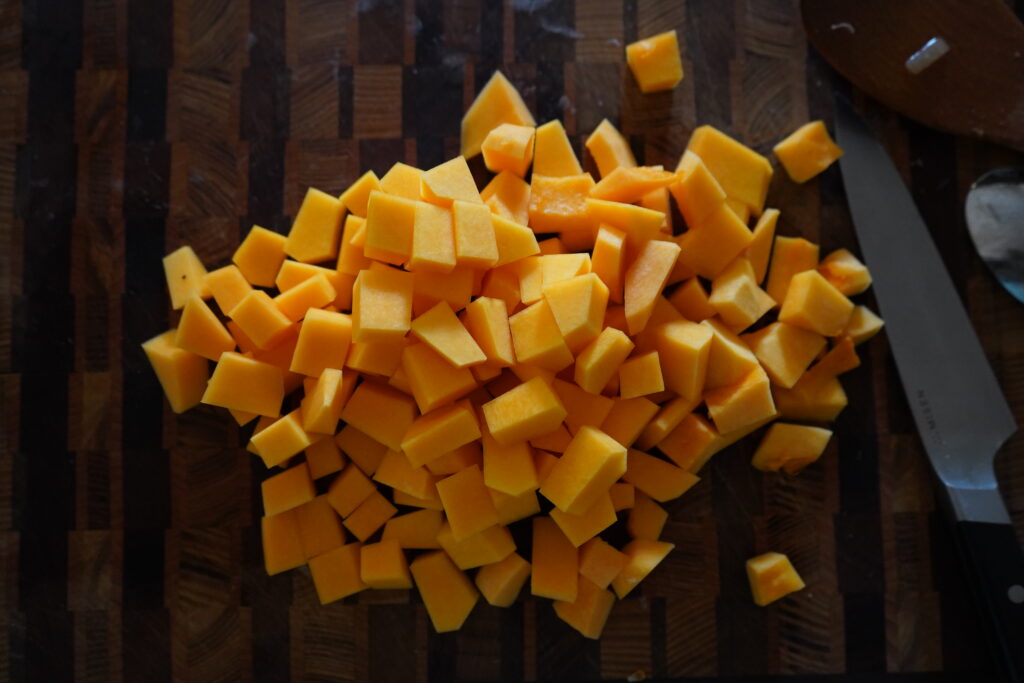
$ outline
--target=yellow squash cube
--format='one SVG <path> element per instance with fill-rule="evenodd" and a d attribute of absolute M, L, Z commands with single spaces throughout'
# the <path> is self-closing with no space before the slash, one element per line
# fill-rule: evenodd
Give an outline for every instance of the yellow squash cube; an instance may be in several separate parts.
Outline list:
<path fill-rule="evenodd" d="M 826 336 L 837 336 L 844 330 L 853 312 L 854 304 L 818 272 L 812 270 L 799 273 L 793 277 L 779 313 L 779 321 L 784 322 Z"/>
<path fill-rule="evenodd" d="M 576 435 L 565 452 L 555 465 L 539 491 L 560 509 L 570 514 L 582 514 L 599 498 L 607 493 L 611 485 L 626 471 L 626 449 L 607 434 L 590 426 L 584 426 Z"/>
<path fill-rule="evenodd" d="M 177 331 L 173 329 L 156 336 L 141 345 L 174 412 L 181 413 L 199 404 L 206 390 L 209 377 L 209 364 L 206 358 L 178 347 L 174 342 Z"/>
<path fill-rule="evenodd" d="M 676 31 L 672 30 L 632 43 L 626 47 L 626 59 L 641 91 L 647 93 L 671 89 L 681 81 L 684 75 L 680 55 Z"/>
<path fill-rule="evenodd" d="M 417 201 L 378 191 L 370 192 L 365 223 L 365 240 L 363 251 L 366 257 L 392 264 L 401 264 L 409 260 L 412 252 L 414 231 L 416 222 Z"/>
<path fill-rule="evenodd" d="M 832 140 L 822 120 L 806 123 L 774 146 L 773 152 L 782 164 L 790 178 L 796 183 L 803 183 L 819 174 L 842 156 L 843 152 Z"/>
<path fill-rule="evenodd" d="M 746 567 L 754 602 L 760 606 L 765 606 L 789 594 L 803 589 L 806 585 L 794 568 L 786 555 L 775 552 L 769 552 L 747 560 Z"/>
<path fill-rule="evenodd" d="M 281 370 L 270 364 L 248 358 L 236 353 L 225 353 L 221 357 L 206 387 L 201 402 L 231 409 L 244 411 L 275 418 L 279 415 L 285 392 Z"/>
<path fill-rule="evenodd" d="M 234 253 L 232 260 L 239 268 L 246 279 L 252 286 L 269 287 L 274 286 L 276 276 L 286 256 L 285 252 L 286 236 L 254 225 Z"/>
<path fill-rule="evenodd" d="M 352 331 L 351 318 L 347 314 L 315 309 L 309 310 L 299 331 L 298 341 L 290 365 L 290 371 L 317 378 L 325 368 L 340 369 L 344 367 L 351 341 Z"/>
<path fill-rule="evenodd" d="M 197 294 L 201 299 L 209 298 L 211 293 L 205 278 L 207 274 L 206 269 L 190 246 L 183 246 L 163 258 L 163 265 L 173 310 L 181 309 L 193 293 Z"/>
<path fill-rule="evenodd" d="M 439 550 L 416 558 L 410 565 L 411 572 L 436 632 L 440 633 L 458 630 L 463 624 L 479 598 L 479 593 L 465 574 L 456 567 L 446 553 Z"/>
<path fill-rule="evenodd" d="M 493 173 L 499 173 L 507 170 L 519 177 L 524 176 L 533 158 L 534 136 L 534 127 L 504 123 L 492 129 L 484 140 L 481 148 L 486 167 Z"/>
<path fill-rule="evenodd" d="M 567 412 L 558 397 L 547 383 L 541 377 L 536 377 L 484 404 L 482 408 L 489 432 L 499 444 L 508 445 L 543 435 L 553 430 L 565 419 Z"/>
<path fill-rule="evenodd" d="M 508 607 L 512 605 L 531 573 L 531 564 L 516 553 L 512 553 L 503 560 L 480 568 L 475 577 L 475 583 L 489 604 L 499 607 Z"/>
<path fill-rule="evenodd" d="M 558 177 L 578 175 L 583 172 L 561 121 L 555 119 L 536 128 L 535 135 L 535 144 L 533 164 L 533 174 L 552 177 Z"/>
<path fill-rule="evenodd" d="M 301 262 L 314 263 L 328 260 L 337 256 L 338 244 L 345 207 L 341 200 L 314 188 L 310 187 L 296 215 L 285 244 L 285 253 Z"/>
<path fill-rule="evenodd" d="M 411 325 L 414 275 L 410 273 L 388 268 L 381 270 L 365 270 L 360 272 L 354 285 L 352 317 L 354 342 L 394 342 L 405 336 Z"/>
<path fill-rule="evenodd" d="M 456 266 L 456 258 L 453 221 L 451 210 L 424 202 L 417 202 L 415 207 L 411 251 L 409 266 L 413 271 L 428 270 L 444 273 L 450 272 Z"/>

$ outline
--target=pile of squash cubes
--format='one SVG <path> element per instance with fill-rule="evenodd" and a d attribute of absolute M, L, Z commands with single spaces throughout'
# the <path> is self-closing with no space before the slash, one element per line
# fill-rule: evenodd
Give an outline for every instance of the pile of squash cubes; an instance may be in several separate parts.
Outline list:
<path fill-rule="evenodd" d="M 772 421 L 752 462 L 758 469 L 794 473 L 820 456 L 832 432 L 819 425 L 833 420 L 848 402 L 837 376 L 859 365 L 854 346 L 881 328 L 877 316 L 849 299 L 871 284 L 867 269 L 845 249 L 819 259 L 819 247 L 803 239 L 774 236 L 780 212 L 764 205 L 773 168 L 769 160 L 710 126 L 696 128 L 676 169 L 638 165 L 624 137 L 606 120 L 585 141 L 601 179 L 584 172 L 559 121 L 538 126 L 513 86 L 497 72 L 480 93 L 463 120 L 462 155 L 426 171 L 397 163 L 382 178 L 368 171 L 338 198 L 310 188 L 287 237 L 253 226 L 229 265 L 209 272 L 186 246 L 164 259 L 173 308 L 182 310 L 177 326 L 143 345 L 176 413 L 202 402 L 227 409 L 239 425 L 254 424 L 248 448 L 265 462 L 262 531 L 266 568 L 270 575 L 306 565 L 324 604 L 369 589 L 417 588 L 437 632 L 459 629 L 481 596 L 491 605 L 510 606 L 528 580 L 530 594 L 551 599 L 558 616 L 587 637 L 598 638 L 614 603 L 630 594 L 674 547 L 659 539 L 668 516 L 661 504 L 687 493 L 712 455 Z M 804 179 L 828 166 L 839 154 L 819 122 L 803 128 L 779 147 L 787 169 Z M 494 176 L 480 191 L 466 160 L 480 153 Z M 616 548 L 600 536 L 622 517 L 630 541 Z M 508 526 L 531 525 L 531 549 L 518 548 Z M 673 219 L 673 201 L 687 228 Z"/>

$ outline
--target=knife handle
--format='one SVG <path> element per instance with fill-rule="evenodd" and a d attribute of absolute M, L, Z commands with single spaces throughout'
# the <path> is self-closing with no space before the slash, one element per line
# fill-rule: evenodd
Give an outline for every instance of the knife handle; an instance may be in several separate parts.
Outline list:
<path fill-rule="evenodd" d="M 958 521 L 957 533 L 976 598 L 982 603 L 992 628 L 990 636 L 1007 681 L 1014 683 L 1024 683 L 1024 556 L 1018 543 L 1012 525 L 967 521 Z"/>

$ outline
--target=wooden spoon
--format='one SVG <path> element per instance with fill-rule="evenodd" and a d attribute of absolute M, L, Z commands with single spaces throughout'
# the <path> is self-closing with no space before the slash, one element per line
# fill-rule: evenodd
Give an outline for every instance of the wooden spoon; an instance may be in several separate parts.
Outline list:
<path fill-rule="evenodd" d="M 869 95 L 910 118 L 943 131 L 986 139 L 1024 151 L 1024 26 L 1002 0 L 801 0 L 803 21 L 810 42 L 837 71 Z M 906 66 L 906 60 L 934 37 L 941 37 L 949 45 L 949 52 L 915 76 Z"/>

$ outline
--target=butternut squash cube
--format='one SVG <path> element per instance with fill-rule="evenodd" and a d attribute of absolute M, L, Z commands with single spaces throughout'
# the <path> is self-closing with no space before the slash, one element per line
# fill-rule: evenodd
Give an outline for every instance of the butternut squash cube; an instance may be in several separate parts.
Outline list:
<path fill-rule="evenodd" d="M 838 249 L 827 255 L 818 266 L 818 271 L 837 289 L 846 296 L 852 296 L 864 292 L 871 284 L 872 280 L 869 272 L 865 265 L 861 262 L 847 249 Z"/>
<path fill-rule="evenodd" d="M 540 249 L 533 231 L 524 224 L 517 223 L 506 217 L 492 214 L 491 218 L 497 250 L 498 258 L 492 267 L 504 265 L 540 253 Z"/>
<path fill-rule="evenodd" d="M 601 178 L 608 176 L 616 167 L 636 167 L 636 161 L 630 146 L 623 136 L 608 119 L 603 119 L 587 139 L 585 145 L 597 165 Z"/>
<path fill-rule="evenodd" d="M 547 301 L 541 300 L 510 317 L 509 324 L 515 354 L 517 361 L 556 372 L 565 368 L 573 363 L 573 356 L 561 333 L 556 319 Z"/>
<path fill-rule="evenodd" d="M 620 396 L 625 399 L 643 396 L 663 391 L 665 387 L 662 372 L 658 351 L 650 351 L 625 361 L 619 368 Z"/>
<path fill-rule="evenodd" d="M 668 513 L 650 497 L 641 491 L 636 491 L 634 505 L 630 510 L 626 526 L 631 538 L 655 541 L 659 538 L 668 519 Z"/>
<path fill-rule="evenodd" d="M 322 307 L 332 303 L 336 296 L 336 291 L 324 273 L 320 273 L 273 297 L 274 304 L 290 321 L 295 322 L 303 319 L 308 310 Z"/>
<path fill-rule="evenodd" d="M 819 174 L 842 156 L 843 152 L 832 140 L 822 120 L 817 120 L 803 125 L 773 147 L 773 152 L 782 164 L 790 178 L 796 183 L 803 183 Z"/>
<path fill-rule="evenodd" d="M 579 514 L 571 514 L 564 512 L 556 507 L 550 511 L 550 517 L 554 520 L 568 540 L 577 548 L 598 535 L 602 531 L 614 524 L 616 520 L 616 513 L 609 494 L 605 492 L 595 500 L 589 507 Z"/>
<path fill-rule="evenodd" d="M 776 301 L 772 298 L 757 285 L 752 265 L 746 259 L 739 257 L 713 280 L 711 294 L 708 300 L 722 320 L 733 329 L 743 330 L 750 326 L 776 305 Z"/>
<path fill-rule="evenodd" d="M 534 517 L 533 525 L 531 593 L 536 596 L 571 602 L 576 600 L 578 589 L 578 550 L 566 537 L 553 520 L 547 517 Z"/>
<path fill-rule="evenodd" d="M 209 377 L 209 365 L 207 360 L 199 355 L 183 349 L 175 345 L 176 330 L 171 329 L 143 343 L 142 347 L 174 412 L 179 414 L 199 404 L 204 395 Z"/>
<path fill-rule="evenodd" d="M 308 467 L 304 462 L 262 481 L 261 488 L 265 516 L 272 516 L 292 509 L 312 500 L 316 495 L 314 485 L 309 473 Z"/>
<path fill-rule="evenodd" d="M 209 298 L 211 294 L 206 278 L 207 272 L 204 266 L 190 246 L 183 246 L 163 258 L 163 266 L 173 309 L 178 310 L 184 307 L 194 293 L 201 299 Z"/>
<path fill-rule="evenodd" d="M 397 513 L 397 509 L 383 496 L 378 492 L 374 491 L 344 520 L 343 525 L 360 541 L 364 541 L 374 534 L 389 519 Z"/>
<path fill-rule="evenodd" d="M 612 408 L 601 426 L 601 430 L 624 447 L 628 447 L 632 445 L 653 418 L 659 409 L 658 405 L 643 397 L 627 399 L 615 399 Z"/>
<path fill-rule="evenodd" d="M 624 297 L 626 318 L 630 334 L 636 334 L 643 330 L 653 310 L 655 299 L 659 296 L 680 253 L 680 246 L 673 242 L 651 240 L 644 245 L 634 261 L 626 271 L 624 285 Z"/>
<path fill-rule="evenodd" d="M 531 564 L 516 553 L 512 553 L 503 560 L 480 568 L 476 575 L 475 580 L 476 585 L 489 604 L 499 607 L 507 607 L 512 605 L 515 601 L 531 572 Z"/>
<path fill-rule="evenodd" d="M 751 463 L 758 470 L 777 472 L 781 470 L 792 475 L 819 458 L 823 452 L 832 434 L 830 430 L 812 426 L 777 423 L 771 425 L 756 450 Z"/>
<path fill-rule="evenodd" d="M 587 213 L 591 223 L 589 227 L 590 241 L 586 248 L 593 244 L 595 228 L 604 223 L 625 233 L 628 260 L 634 258 L 647 242 L 663 235 L 660 229 L 665 217 L 659 212 L 635 205 L 593 198 L 587 198 L 586 203 Z"/>
<path fill-rule="evenodd" d="M 379 191 L 370 192 L 365 223 L 365 243 L 362 248 L 366 257 L 392 264 L 402 264 L 411 257 L 416 219 L 417 201 Z"/>
<path fill-rule="evenodd" d="M 193 291 L 186 302 L 176 330 L 174 342 L 177 347 L 211 360 L 217 361 L 222 353 L 235 351 L 235 340 L 214 313 L 200 297 L 198 293 Z"/>
<path fill-rule="evenodd" d="M 498 260 L 498 251 L 491 211 L 486 205 L 457 199 L 451 204 L 454 223 L 455 253 L 457 263 L 461 266 L 480 269 L 492 267 Z"/>
<path fill-rule="evenodd" d="M 276 515 L 261 517 L 261 536 L 265 570 L 271 576 L 302 566 L 306 561 L 299 535 L 298 523 L 294 508 Z"/>
<path fill-rule="evenodd" d="M 665 324 L 656 328 L 654 340 L 655 346 L 660 356 L 665 387 L 686 399 L 695 399 L 701 394 L 705 383 L 713 341 L 714 331 L 707 326 L 683 320 Z"/>
<path fill-rule="evenodd" d="M 474 465 L 437 482 L 437 490 L 442 503 L 455 540 L 459 541 L 498 523 L 497 513 L 492 500 L 486 489 L 482 472 L 479 467 Z"/>
<path fill-rule="evenodd" d="M 458 630 L 466 620 L 479 598 L 477 590 L 463 572 L 458 569 L 444 552 L 437 551 L 417 557 L 410 565 L 411 572 L 436 632 L 440 633 Z"/>
<path fill-rule="evenodd" d="M 369 170 L 362 175 L 339 196 L 339 200 L 351 214 L 364 219 L 367 215 L 367 207 L 370 193 L 382 189 L 380 181 L 374 171 Z M 418 195 L 418 183 L 417 185 L 417 197 Z"/>
<path fill-rule="evenodd" d="M 529 257 L 516 262 L 513 266 L 517 274 L 519 282 L 518 291 L 518 298 L 525 305 L 533 304 L 542 298 L 543 276 L 542 263 L 539 257 Z"/>
<path fill-rule="evenodd" d="M 718 432 L 712 424 L 699 415 L 690 413 L 658 444 L 658 449 L 667 456 L 681 468 L 693 473 L 698 472 L 712 455 L 722 448 L 722 440 Z"/>
<path fill-rule="evenodd" d="M 312 445 L 313 438 L 303 429 L 300 410 L 295 410 L 272 423 L 258 433 L 253 435 L 251 443 L 257 453 L 263 460 L 266 467 L 272 467 L 280 464 Z"/>
<path fill-rule="evenodd" d="M 343 470 L 341 474 L 331 482 L 326 496 L 328 502 L 340 516 L 347 517 L 353 513 L 355 509 L 377 490 L 372 481 L 356 466 L 350 465 Z"/>
<path fill-rule="evenodd" d="M 205 277 L 205 283 L 221 311 L 225 314 L 230 311 L 253 289 L 240 270 L 236 265 L 230 265 L 208 272 Z"/>
<path fill-rule="evenodd" d="M 292 322 L 275 304 L 268 294 L 261 290 L 252 290 L 232 309 L 228 313 L 244 334 L 260 349 L 269 349 L 278 345 L 292 331 Z"/>
<path fill-rule="evenodd" d="M 711 126 L 705 125 L 697 128 L 693 133 L 687 147 L 700 157 L 728 195 L 744 203 L 755 216 L 759 216 L 764 206 L 765 198 L 772 174 L 772 168 L 768 159 Z"/>
<path fill-rule="evenodd" d="M 623 281 L 625 258 L 625 233 L 608 225 L 602 224 L 598 229 L 593 249 L 592 260 L 592 270 L 608 288 L 610 300 L 617 303 L 623 303 Z"/>
<path fill-rule="evenodd" d="M 337 265 L 337 272 L 354 277 L 362 270 L 369 268 L 372 261 L 365 256 L 362 246 L 354 244 L 354 238 L 357 231 L 362 231 L 365 235 L 365 219 L 349 213 L 344 223 L 340 244 Z"/>
<path fill-rule="evenodd" d="M 353 291 L 352 321 L 353 325 L 353 342 L 394 342 L 405 336 L 411 326 L 413 289 L 413 274 L 394 269 L 361 271 L 357 277 Z"/>
<path fill-rule="evenodd" d="M 397 541 L 391 540 L 382 540 L 377 543 L 363 545 L 360 550 L 360 578 L 368 587 L 378 589 L 407 589 L 413 586 L 408 566 L 401 547 Z"/>
<path fill-rule="evenodd" d="M 676 170 L 680 175 L 679 179 L 671 185 L 670 189 L 689 228 L 694 228 L 705 222 L 709 215 L 725 203 L 727 197 L 726 192 L 698 155 L 688 149 L 682 156 Z"/>
<path fill-rule="evenodd" d="M 709 279 L 713 279 L 750 245 L 753 238 L 752 233 L 742 221 L 723 203 L 716 208 L 699 224 L 681 235 L 678 242 L 681 249 L 679 261 L 699 276 Z"/>
<path fill-rule="evenodd" d="M 311 575 L 321 604 L 327 604 L 362 591 L 369 587 L 361 580 L 360 569 L 361 543 L 353 543 L 342 546 L 310 560 L 309 565 Z"/>
<path fill-rule="evenodd" d="M 483 296 L 476 299 L 466 307 L 463 322 L 466 329 L 486 356 L 487 363 L 499 367 L 507 367 L 515 364 L 515 359 L 508 319 L 506 303 L 501 299 Z"/>
<path fill-rule="evenodd" d="M 535 122 L 517 90 L 499 70 L 495 72 L 478 94 L 463 117 L 461 125 L 461 154 L 468 159 L 480 152 L 482 143 L 490 131 L 502 123 L 508 123 L 527 126 L 534 126 Z"/>
<path fill-rule="evenodd" d="M 538 484 L 533 452 L 528 442 L 521 442 L 505 445 L 499 444 L 485 428 L 482 435 L 483 451 L 482 459 L 483 481 L 488 488 L 515 497 L 537 488 Z"/>
<path fill-rule="evenodd" d="M 355 390 L 342 412 L 341 418 L 347 423 L 393 450 L 401 450 L 401 440 L 415 419 L 416 409 L 414 401 L 404 394 L 382 384 L 364 381 Z"/>
<path fill-rule="evenodd" d="M 307 463 L 310 469 L 311 477 L 315 480 L 340 471 L 344 468 L 346 460 L 334 438 L 322 438 L 306 448 L 305 454 Z"/>
<path fill-rule="evenodd" d="M 411 464 L 417 467 L 428 464 L 440 457 L 480 438 L 481 434 L 477 416 L 468 401 L 463 401 L 454 405 L 440 408 L 416 418 L 402 438 L 401 446 L 403 451 Z"/>
<path fill-rule="evenodd" d="M 400 367 L 402 354 L 407 345 L 405 338 L 392 342 L 352 342 L 345 363 L 347 368 L 366 375 L 376 375 L 393 379 Z"/>
<path fill-rule="evenodd" d="M 630 593 L 643 579 L 647 577 L 668 554 L 674 548 L 674 544 L 653 540 L 636 539 L 627 544 L 622 550 L 629 560 L 627 564 L 612 583 L 612 587 L 620 600 Z"/>
<path fill-rule="evenodd" d="M 341 524 L 341 520 L 329 504 L 325 495 L 320 495 L 315 497 L 310 501 L 290 511 L 294 514 L 298 524 L 297 530 L 303 553 L 306 560 L 320 555 L 343 545 L 345 540 L 345 534 Z"/>
<path fill-rule="evenodd" d="M 576 360 L 574 375 L 576 383 L 587 392 L 599 394 L 633 349 L 634 344 L 624 332 L 607 326 L 597 337 L 581 351 Z"/>
<path fill-rule="evenodd" d="M 722 434 L 742 429 L 748 426 L 774 417 L 777 413 L 772 396 L 768 375 L 758 366 L 736 385 L 722 387 L 705 393 L 704 397 L 708 412 L 718 431 Z"/>
<path fill-rule="evenodd" d="M 413 200 L 419 200 L 422 170 L 397 161 L 380 180 L 380 189 L 389 194 Z"/>
<path fill-rule="evenodd" d="M 567 412 L 558 397 L 549 385 L 542 378 L 538 377 L 526 382 L 484 404 L 482 408 L 488 430 L 498 444 L 507 445 L 537 437 L 552 431 L 565 419 Z"/>
<path fill-rule="evenodd" d="M 687 280 L 675 290 L 668 299 L 684 318 L 691 321 L 700 322 L 717 314 L 717 310 L 710 304 L 707 293 L 698 279 L 694 277 Z"/>
<path fill-rule="evenodd" d="M 758 366 L 758 361 L 755 355 L 743 341 L 716 318 L 704 320 L 701 324 L 712 331 L 711 347 L 708 358 L 708 367 L 704 384 L 705 391 L 735 384 L 739 382 Z"/>
<path fill-rule="evenodd" d="M 500 524 L 505 525 L 540 514 L 540 505 L 535 490 L 527 491 L 518 496 L 512 496 L 492 489 L 488 489 L 498 514 Z"/>
<path fill-rule="evenodd" d="M 827 341 L 821 335 L 781 322 L 776 322 L 754 333 L 740 337 L 754 353 L 773 383 L 787 389 L 793 386 L 811 363 L 825 347 Z"/>
<path fill-rule="evenodd" d="M 338 243 L 345 207 L 339 199 L 314 188 L 309 187 L 291 227 L 285 245 L 285 254 L 305 263 L 314 263 L 328 260 L 337 256 Z"/>
<path fill-rule="evenodd" d="M 554 609 L 558 617 L 580 633 L 583 637 L 595 640 L 599 639 L 615 601 L 615 597 L 611 591 L 600 588 L 585 577 L 580 577 L 578 581 L 578 590 L 576 599 L 572 601 L 555 600 Z"/>
<path fill-rule="evenodd" d="M 425 201 L 445 207 L 451 207 L 456 200 L 477 204 L 482 204 L 482 200 L 464 156 L 458 156 L 424 172 L 421 176 L 421 198 Z"/>
<path fill-rule="evenodd" d="M 449 273 L 444 274 L 428 271 L 419 271 L 415 274 L 413 285 L 412 314 L 419 315 L 425 312 L 441 301 L 446 301 L 454 311 L 458 312 L 465 308 L 470 302 L 473 290 L 474 272 L 469 269 L 457 267 Z"/>
<path fill-rule="evenodd" d="M 560 177 L 578 175 L 583 172 L 561 121 L 555 119 L 536 128 L 535 135 L 535 147 L 533 165 L 533 174 L 552 177 Z"/>
<path fill-rule="evenodd" d="M 502 171 L 489 182 L 481 192 L 481 198 L 495 216 L 501 217 L 520 225 L 527 225 L 529 218 L 530 184 L 509 171 Z M 582 172 L 577 165 L 575 172 L 577 174 Z M 558 175 L 552 173 L 542 175 Z"/>
<path fill-rule="evenodd" d="M 413 465 L 404 454 L 398 451 L 389 450 L 382 459 L 373 477 L 375 481 L 419 499 L 429 499 L 435 497 L 435 479 L 425 467 Z"/>
<path fill-rule="evenodd" d="M 770 208 L 763 212 L 753 230 L 751 242 L 743 254 L 750 262 L 754 270 L 755 281 L 759 284 L 763 283 L 767 273 L 769 260 L 775 235 L 776 227 L 780 213 L 778 209 Z"/>
<path fill-rule="evenodd" d="M 549 433 L 533 439 L 529 442 L 533 447 L 543 449 L 553 453 L 563 453 L 571 441 L 572 437 L 565 425 L 563 424 Z"/>
<path fill-rule="evenodd" d="M 543 295 L 557 324 L 557 328 L 570 352 L 578 352 L 600 334 L 610 291 L 597 275 L 589 273 L 549 283 L 546 277 L 542 291 Z M 523 362 L 530 362 L 522 358 Z"/>
<path fill-rule="evenodd" d="M 611 410 L 614 403 L 613 399 L 602 395 L 589 393 L 575 384 L 558 379 L 552 381 L 552 388 L 558 396 L 567 412 L 565 423 L 570 433 L 574 436 L 584 425 L 599 428 Z"/>
<path fill-rule="evenodd" d="M 487 357 L 470 334 L 458 319 L 447 302 L 442 301 L 415 319 L 410 326 L 413 334 L 449 361 L 454 367 L 459 368 L 480 364 L 486 361 Z"/>
<path fill-rule="evenodd" d="M 677 180 L 677 175 L 658 166 L 651 166 L 629 167 L 619 166 L 599 181 L 591 191 L 590 195 L 595 198 L 631 204 L 638 202 L 646 195 L 660 189 L 665 188 Z"/>
<path fill-rule="evenodd" d="M 854 308 L 854 304 L 818 272 L 813 270 L 800 273 L 793 277 L 779 313 L 779 321 L 800 327 L 824 336 L 835 336 L 840 334 L 848 323 Z"/>
<path fill-rule="evenodd" d="M 451 210 L 424 202 L 416 202 L 414 213 L 414 221 L 409 266 L 414 271 L 429 270 L 445 273 L 450 272 L 456 264 L 454 228 Z"/>
<path fill-rule="evenodd" d="M 849 402 L 846 394 L 837 378 L 833 376 L 818 381 L 806 382 L 799 381 L 790 389 L 773 387 L 773 397 L 776 402 L 780 417 L 793 420 L 834 421 Z"/>
<path fill-rule="evenodd" d="M 691 399 L 678 396 L 661 405 L 657 414 L 644 429 L 636 442 L 637 447 L 641 449 L 649 449 L 659 444 L 664 439 L 689 415 L 699 402 L 701 398 Z"/>
<path fill-rule="evenodd" d="M 854 344 L 859 344 L 871 338 L 881 330 L 884 324 L 883 320 L 868 308 L 859 304 L 854 309 L 848 322 L 846 327 L 843 331 L 842 335 L 850 337 Z"/>
<path fill-rule="evenodd" d="M 632 43 L 626 47 L 626 59 L 641 91 L 647 93 L 671 89 L 683 79 L 683 72 L 676 31 L 672 30 L 649 37 Z"/>
<path fill-rule="evenodd" d="M 532 175 L 529 211 L 529 225 L 535 233 L 592 231 L 594 227 L 587 210 L 587 201 L 590 191 L 595 185 L 593 178 L 589 173 L 554 177 L 542 175 L 535 170 Z"/>
<path fill-rule="evenodd" d="M 423 509 L 389 519 L 386 523 L 382 535 L 383 540 L 396 542 L 401 548 L 410 549 L 437 549 L 441 547 L 436 537 L 443 524 L 443 516 L 441 512 L 436 510 Z"/>
<path fill-rule="evenodd" d="M 342 387 L 342 371 L 334 368 L 329 368 L 324 370 L 316 382 L 315 388 L 303 400 L 301 406 L 302 424 L 304 431 L 312 433 L 334 435 L 343 406 L 345 397 Z"/>
<path fill-rule="evenodd" d="M 635 488 L 659 502 L 665 502 L 679 497 L 699 481 L 697 476 L 670 463 L 638 450 L 630 449 L 627 455 L 627 469 L 622 479 L 633 484 Z"/>
<path fill-rule="evenodd" d="M 779 303 L 785 299 L 791 280 L 796 274 L 817 268 L 819 253 L 819 247 L 803 238 L 796 238 L 779 236 L 775 238 L 770 269 L 768 270 L 767 281 L 765 288 L 768 294 Z"/>
<path fill-rule="evenodd" d="M 600 497 L 605 494 L 613 483 L 626 471 L 626 449 L 602 431 L 585 425 L 576 435 L 565 452 L 552 469 L 539 492 L 563 511 L 572 514 L 582 514 Z"/>
<path fill-rule="evenodd" d="M 599 537 L 595 537 L 589 541 L 580 548 L 579 561 L 579 569 L 581 576 L 587 579 L 599 588 L 607 588 L 628 562 L 627 556 Z"/>
<path fill-rule="evenodd" d="M 335 437 L 335 441 L 342 450 L 362 472 L 369 476 L 373 475 L 387 450 L 386 446 L 351 425 L 345 425 Z"/>
<path fill-rule="evenodd" d="M 530 126 L 524 126 L 506 123 L 502 123 L 491 130 L 481 145 L 481 149 L 486 167 L 493 173 L 498 173 L 507 170 L 520 177 L 524 176 L 533 158 L 534 136 L 534 128 Z"/>
<path fill-rule="evenodd" d="M 234 253 L 232 259 L 248 282 L 253 286 L 268 287 L 274 286 L 276 276 L 285 258 L 285 246 L 287 237 L 258 226 L 253 226 Z"/>
<path fill-rule="evenodd" d="M 654 210 L 664 215 L 664 219 L 659 229 L 667 235 L 673 234 L 673 223 L 669 188 L 666 186 L 654 190 L 642 196 L 639 201 L 639 205 L 643 208 Z M 679 178 L 677 174 L 673 176 L 673 182 Z"/>
<path fill-rule="evenodd" d="M 313 308 L 308 311 L 299 332 L 297 344 L 290 365 L 290 371 L 317 378 L 327 368 L 339 370 L 344 367 L 352 337 L 352 324 L 350 316 L 340 313 L 321 310 Z"/>
<path fill-rule="evenodd" d="M 201 402 L 226 408 L 250 412 L 270 417 L 278 417 L 284 396 L 284 384 L 280 370 L 275 366 L 245 357 L 236 353 L 225 353 L 221 357 L 207 385 Z"/>
<path fill-rule="evenodd" d="M 786 555 L 775 552 L 769 552 L 747 560 L 746 567 L 754 602 L 760 606 L 765 606 L 789 594 L 803 589 L 806 585 L 794 568 Z"/>
<path fill-rule="evenodd" d="M 511 534 L 505 526 L 496 524 L 477 533 L 459 540 L 455 539 L 449 523 L 445 521 L 438 533 L 437 539 L 443 549 L 459 569 L 466 570 L 501 561 L 515 550 L 516 546 Z"/>
<path fill-rule="evenodd" d="M 425 344 L 411 344 L 404 349 L 402 355 L 402 366 L 408 378 L 410 389 L 420 412 L 425 414 L 439 407 L 452 402 L 470 393 L 477 385 L 472 373 L 468 368 L 455 368 L 442 356 Z"/>

